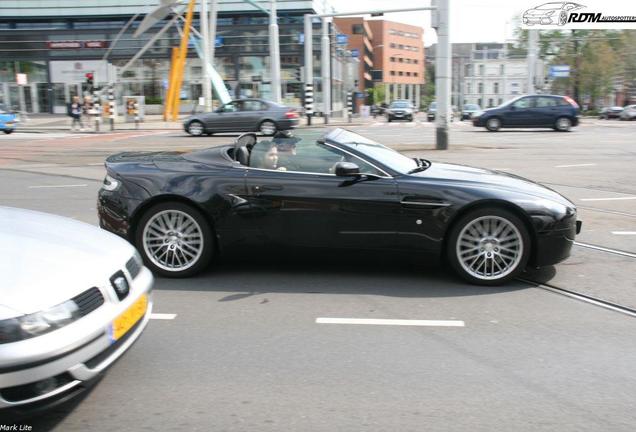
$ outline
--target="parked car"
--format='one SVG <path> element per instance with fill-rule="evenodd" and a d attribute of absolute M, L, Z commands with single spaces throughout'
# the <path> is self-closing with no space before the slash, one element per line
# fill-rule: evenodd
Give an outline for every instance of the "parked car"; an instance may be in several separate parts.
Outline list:
<path fill-rule="evenodd" d="M 299 114 L 292 108 L 269 101 L 258 99 L 239 99 L 227 103 L 212 112 L 192 115 L 183 121 L 184 130 L 192 136 L 210 135 L 221 132 L 238 132 L 257 131 L 267 136 L 273 135 L 278 130 L 287 130 L 297 127 L 299 123 Z"/>
<path fill-rule="evenodd" d="M 18 119 L 16 113 L 11 111 L 7 109 L 4 105 L 0 104 L 0 130 L 4 132 L 5 134 L 9 134 L 13 132 L 18 122 Z"/>
<path fill-rule="evenodd" d="M 612 107 L 606 107 L 602 108 L 599 114 L 599 119 L 603 119 L 620 118 L 622 113 L 624 110 L 624 108 L 619 106 L 614 106 Z"/>
<path fill-rule="evenodd" d="M 534 95 L 530 96 L 521 96 L 494 108 L 487 109 L 473 114 L 472 122 L 475 127 L 484 127 L 490 131 L 497 131 L 502 128 L 553 128 L 558 131 L 568 131 L 574 126 L 578 126 L 580 109 L 577 103 L 568 96 L 546 95 Z"/>
<path fill-rule="evenodd" d="M 434 254 L 447 260 L 455 271 L 471 283 L 485 285 L 500 284 L 516 276 L 528 265 L 535 267 L 554 264 L 567 258 L 576 235 L 581 227 L 575 206 L 557 192 L 516 176 L 490 170 L 410 158 L 346 129 L 335 128 L 323 134 L 316 130 L 302 130 L 282 139 L 260 140 L 252 133 L 243 135 L 232 144 L 197 151 L 120 153 L 109 157 L 106 162 L 108 188 L 100 190 L 98 201 L 100 226 L 135 243 L 149 267 L 160 274 L 175 277 L 191 276 L 203 270 L 219 254 L 235 248 L 243 250 L 266 245 L 353 250 L 402 250 L 414 254 Z"/>
<path fill-rule="evenodd" d="M 437 109 L 437 105 L 435 101 L 434 101 L 429 104 L 429 106 L 427 110 L 427 121 L 431 122 L 435 120 L 436 116 Z M 453 105 L 450 112 L 451 116 L 450 121 L 454 121 L 455 116 L 458 111 L 457 106 Z"/>
<path fill-rule="evenodd" d="M 119 237 L 93 226 L 70 219 L 33 211 L 0 206 L 0 271 L 3 279 L 0 285 L 0 415 L 24 415 L 34 408 L 44 409 L 69 399 L 96 381 L 98 376 L 128 349 L 145 329 L 152 307 L 153 276 L 133 247 Z"/>
<path fill-rule="evenodd" d="M 473 114 L 482 110 L 480 106 L 476 104 L 465 104 L 461 113 L 461 120 L 469 120 L 472 118 Z"/>
<path fill-rule="evenodd" d="M 397 100 L 392 102 L 386 110 L 387 121 L 391 122 L 394 120 L 404 120 L 412 122 L 414 117 L 414 108 L 411 102 L 407 100 Z"/>
<path fill-rule="evenodd" d="M 624 108 L 620 115 L 620 120 L 636 120 L 636 105 L 629 105 L 625 107 Z"/>

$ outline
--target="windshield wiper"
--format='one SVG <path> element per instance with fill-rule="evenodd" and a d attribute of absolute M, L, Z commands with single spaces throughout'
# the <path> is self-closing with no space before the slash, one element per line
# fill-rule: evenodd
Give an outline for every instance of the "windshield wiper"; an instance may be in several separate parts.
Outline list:
<path fill-rule="evenodd" d="M 431 166 L 431 162 L 425 159 L 419 158 L 413 158 L 416 162 L 418 166 L 410 171 L 409 170 L 407 174 L 411 174 L 423 171 L 427 169 Z"/>

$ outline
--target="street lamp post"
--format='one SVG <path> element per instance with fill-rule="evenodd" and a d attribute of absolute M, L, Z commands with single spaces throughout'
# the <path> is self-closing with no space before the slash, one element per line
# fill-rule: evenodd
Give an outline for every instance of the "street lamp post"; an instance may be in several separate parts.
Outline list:
<path fill-rule="evenodd" d="M 274 102 L 281 103 L 280 63 L 279 40 L 279 31 L 277 21 L 277 17 L 276 0 L 270 0 L 270 22 L 269 26 L 270 48 L 270 61 L 272 98 Z"/>

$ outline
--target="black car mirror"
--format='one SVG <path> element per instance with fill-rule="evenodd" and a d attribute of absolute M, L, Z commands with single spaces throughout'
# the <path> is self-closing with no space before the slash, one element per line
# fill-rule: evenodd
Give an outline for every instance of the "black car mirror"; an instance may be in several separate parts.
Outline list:
<path fill-rule="evenodd" d="M 334 171 L 336 176 L 344 177 L 355 176 L 360 175 L 360 171 L 359 167 L 355 163 L 347 162 L 337 162 L 334 167 L 335 167 Z"/>

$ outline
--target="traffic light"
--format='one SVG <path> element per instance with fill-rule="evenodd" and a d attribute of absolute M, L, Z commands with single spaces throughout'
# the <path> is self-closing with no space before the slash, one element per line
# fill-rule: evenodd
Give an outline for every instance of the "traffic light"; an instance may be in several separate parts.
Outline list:
<path fill-rule="evenodd" d="M 91 72 L 85 74 L 86 83 L 89 88 L 91 88 L 93 87 L 94 79 L 94 74 Z"/>

